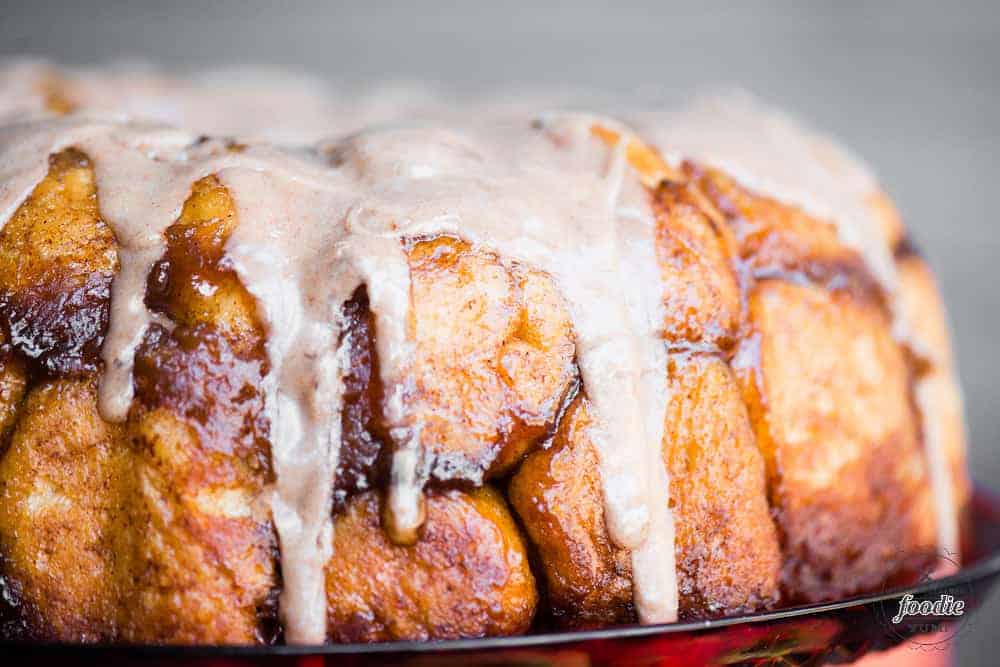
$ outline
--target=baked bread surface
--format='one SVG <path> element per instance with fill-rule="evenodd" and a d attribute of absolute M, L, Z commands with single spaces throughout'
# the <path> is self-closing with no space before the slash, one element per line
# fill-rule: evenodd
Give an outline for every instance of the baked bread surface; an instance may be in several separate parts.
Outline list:
<path fill-rule="evenodd" d="M 874 185 L 856 204 L 893 265 L 889 284 L 838 221 L 693 155 L 666 160 L 673 151 L 597 118 L 586 141 L 611 164 L 619 153 L 650 216 L 654 276 L 642 276 L 661 307 L 662 438 L 653 447 L 668 497 L 677 618 L 709 618 L 845 597 L 895 582 L 951 549 L 968 495 L 962 416 L 943 309 L 931 273 L 910 242 L 889 200 Z M 122 270 L 121 242 L 102 210 L 99 159 L 75 143 L 45 154 L 46 172 L 8 216 L 0 240 L 0 637 L 145 643 L 239 644 L 297 640 L 286 628 L 282 539 L 275 522 L 274 414 L 269 408 L 275 327 L 226 250 L 247 206 L 219 172 L 190 177 L 178 216 L 162 232 L 162 252 L 144 276 L 142 301 L 151 318 L 134 353 L 131 399 L 124 420 L 106 418 L 100 396 L 116 279 Z M 369 284 L 350 290 L 336 313 L 343 388 L 337 422 L 338 456 L 330 479 L 326 560 L 321 564 L 324 641 L 342 642 L 498 636 L 549 628 L 596 628 L 642 620 L 632 550 L 612 533 L 602 473 L 615 446 L 594 436 L 602 420 L 581 370 L 576 308 L 554 273 L 464 237 L 461 231 L 403 236 L 398 247 L 409 276 L 405 417 L 417 425 L 425 471 L 415 532 L 391 510 L 399 442 L 378 341 L 382 335 Z M 45 74 L 40 85 L 45 124 L 85 114 L 59 76 Z M 238 156 L 245 145 L 231 140 L 218 151 Z M 342 148 L 321 154 L 336 166 Z"/>

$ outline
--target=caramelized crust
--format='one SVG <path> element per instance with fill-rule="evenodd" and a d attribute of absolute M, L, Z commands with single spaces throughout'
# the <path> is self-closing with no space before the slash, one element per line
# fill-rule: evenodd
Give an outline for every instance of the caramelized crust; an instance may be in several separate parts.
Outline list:
<path fill-rule="evenodd" d="M 343 403 L 341 419 L 341 444 L 334 483 L 334 512 L 344 510 L 347 498 L 354 494 L 374 488 L 383 488 L 385 477 L 384 444 L 388 439 L 379 417 L 382 396 L 375 342 L 374 317 L 370 310 L 366 288 L 360 287 L 342 308 L 344 324 L 341 340 L 349 340 L 347 365 L 343 375 Z"/>
<path fill-rule="evenodd" d="M 261 623 L 274 615 L 273 594 L 276 584 L 276 544 L 268 508 L 261 497 L 270 475 L 262 397 L 256 389 L 262 377 L 260 360 L 239 357 L 225 337 L 202 325 L 191 330 L 179 327 L 170 335 L 160 329 L 149 334 L 135 357 L 136 399 L 129 417 L 137 488 L 129 506 L 140 534 L 135 555 L 133 591 L 124 607 L 130 611 L 121 636 L 129 641 L 195 643 L 251 643 L 265 638 Z"/>
<path fill-rule="evenodd" d="M 0 572 L 19 599 L 21 620 L 33 637 L 64 641 L 105 641 L 115 638 L 120 607 L 118 594 L 123 583 L 122 569 L 129 552 L 129 527 L 122 510 L 122 500 L 130 471 L 121 427 L 103 422 L 96 410 L 96 379 L 92 376 L 78 379 L 58 379 L 42 383 L 30 392 L 8 449 L 0 462 Z"/>
<path fill-rule="evenodd" d="M 0 324 L 8 342 L 20 354 L 51 375 L 78 374 L 98 370 L 101 345 L 108 327 L 111 283 L 118 269 L 118 264 L 114 234 L 99 216 L 94 173 L 87 157 L 78 151 L 68 149 L 51 157 L 49 173 L 14 214 L 0 233 Z"/>
<path fill-rule="evenodd" d="M 151 303 L 170 316 L 176 327 L 171 331 L 154 325 L 137 351 L 134 375 L 136 396 L 127 422 L 133 445 L 136 490 L 128 505 L 139 534 L 134 555 L 133 588 L 122 608 L 130 610 L 120 632 L 127 641 L 194 643 L 251 643 L 272 638 L 275 612 L 277 545 L 263 493 L 272 476 L 262 393 L 258 390 L 266 369 L 262 338 L 252 300 L 229 270 L 219 266 L 223 245 L 234 224 L 234 205 L 226 190 L 211 176 L 196 183 L 178 221 L 167 231 L 168 248 L 156 279 L 160 282 Z"/>
<path fill-rule="evenodd" d="M 843 243 L 833 223 L 812 217 L 797 207 L 752 192 L 718 170 L 687 165 L 686 171 L 716 209 L 726 220 L 736 238 L 743 279 L 764 279 L 778 277 L 797 282 L 807 282 L 830 289 L 850 291 L 858 297 L 878 303 L 883 303 L 882 292 L 859 253 Z"/>
<path fill-rule="evenodd" d="M 772 606 L 777 602 L 781 561 L 777 535 L 767 504 L 764 467 L 735 377 L 725 362 L 715 355 L 700 353 L 672 354 L 669 364 L 668 401 L 663 449 L 670 476 L 670 496 L 676 528 L 675 543 L 681 618 L 706 617 L 744 613 Z"/>
<path fill-rule="evenodd" d="M 597 452 L 587 433 L 592 420 L 586 399 L 579 395 L 568 408 L 550 445 L 529 455 L 511 480 L 508 491 L 509 498 L 534 546 L 544 577 L 552 621 L 562 628 L 588 628 L 636 621 L 632 603 L 632 578 L 630 553 L 612 544 L 605 527 L 604 502 L 598 468 Z"/>
<path fill-rule="evenodd" d="M 412 331 L 416 347 L 412 376 L 415 384 L 411 409 L 417 422 L 422 424 L 422 442 L 435 459 L 431 475 L 439 480 L 501 476 L 550 431 L 562 401 L 575 376 L 573 360 L 574 348 L 569 317 L 555 286 L 546 274 L 502 264 L 495 255 L 448 236 L 415 243 L 408 251 L 411 274 Z"/>
<path fill-rule="evenodd" d="M 537 605 L 537 594 L 521 536 L 499 493 L 487 485 L 469 493 L 456 490 L 429 493 L 427 500 L 427 519 L 418 542 L 412 546 L 398 546 L 389 541 L 380 525 L 380 495 L 371 491 L 354 497 L 335 522 L 333 556 L 326 566 L 329 638 L 338 642 L 363 642 L 493 636 L 524 633 L 530 625 Z"/>
<path fill-rule="evenodd" d="M 16 628 L 0 618 L 0 635 L 80 641 L 255 643 L 277 638 L 278 546 L 266 497 L 273 479 L 262 383 L 269 367 L 255 301 L 224 260 L 225 243 L 238 222 L 231 194 L 214 175 L 196 182 L 149 278 L 145 303 L 158 316 L 135 355 L 135 401 L 125 425 L 103 423 L 97 412 L 97 387 L 117 260 L 114 235 L 100 217 L 94 171 L 87 156 L 70 148 L 52 157 L 49 173 L 0 232 L 0 601 L 15 599 Z M 961 410 L 940 300 L 925 263 L 907 249 L 899 218 L 884 195 L 869 202 L 901 271 L 900 299 L 918 335 L 913 351 L 893 340 L 888 302 L 859 254 L 844 244 L 834 225 L 744 187 L 719 171 L 687 164 L 675 171 L 635 139 L 625 149 L 650 189 L 662 283 L 668 391 L 662 452 L 669 476 L 682 619 L 749 612 L 788 602 L 826 600 L 868 590 L 925 559 L 936 546 L 930 486 L 915 401 L 934 407 L 922 433 L 943 443 L 960 505 L 968 500 Z M 414 546 L 393 545 L 380 521 L 388 448 L 374 324 L 365 288 L 359 288 L 342 309 L 348 357 L 343 376 L 342 440 L 334 491 L 334 555 L 325 568 L 329 638 L 341 642 L 509 635 L 528 631 L 540 602 L 522 531 L 545 589 L 545 619 L 568 629 L 634 622 L 631 554 L 610 542 L 596 452 L 588 432 L 594 416 L 577 378 L 572 320 L 552 278 L 455 238 L 411 239 L 405 246 L 412 280 L 409 334 L 415 349 L 405 401 L 431 462 L 426 522 Z M 518 516 L 517 524 L 493 483 L 508 477 L 507 495 Z"/>
<path fill-rule="evenodd" d="M 733 230 L 712 206 L 696 184 L 685 182 L 666 182 L 654 192 L 652 203 L 657 219 L 657 255 L 661 270 L 663 302 L 666 316 L 665 335 L 668 340 L 715 345 L 725 349 L 733 345 L 740 331 L 742 300 L 735 262 L 737 251 Z"/>
<path fill-rule="evenodd" d="M 148 281 L 146 302 L 151 309 L 166 314 L 176 325 L 193 328 L 199 324 L 208 324 L 224 335 L 235 347 L 248 352 L 263 341 L 264 333 L 256 316 L 255 300 L 242 285 L 234 271 L 220 265 L 225 250 L 225 242 L 237 224 L 235 207 L 227 190 L 213 175 L 193 183 L 191 195 L 184 204 L 180 217 L 165 233 L 167 247 L 164 256 L 151 270 Z"/>
<path fill-rule="evenodd" d="M 783 585 L 789 598 L 809 600 L 833 599 L 875 587 L 886 577 L 935 549 L 935 532 L 927 473 L 910 396 L 908 369 L 902 351 L 890 335 L 888 319 L 881 310 L 845 294 L 777 281 L 760 282 L 749 298 L 749 312 L 755 334 L 744 343 L 738 371 L 768 469 L 771 500 L 783 539 Z"/>

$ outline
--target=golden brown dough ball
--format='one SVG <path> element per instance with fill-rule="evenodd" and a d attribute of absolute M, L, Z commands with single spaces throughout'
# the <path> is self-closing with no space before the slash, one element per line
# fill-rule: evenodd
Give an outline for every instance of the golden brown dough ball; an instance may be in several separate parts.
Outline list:
<path fill-rule="evenodd" d="M 269 639 L 275 623 L 277 583 L 277 543 L 264 493 L 272 478 L 268 429 L 260 386 L 266 370 L 262 332 L 255 318 L 253 302 L 232 271 L 219 266 L 223 246 L 234 225 L 234 205 L 226 189 L 211 176 L 196 183 L 178 221 L 166 231 L 168 249 L 153 278 L 158 289 L 150 304 L 166 313 L 176 324 L 171 331 L 154 324 L 137 351 L 134 371 L 135 397 L 127 425 L 133 442 L 136 489 L 128 504 L 138 533 L 133 566 L 134 588 L 123 605 L 129 612 L 122 628 L 122 639 L 145 642 L 250 643 Z"/>
<path fill-rule="evenodd" d="M 500 494 L 488 486 L 469 492 L 456 490 L 431 492 L 427 499 L 427 518 L 418 541 L 412 546 L 398 546 L 389 541 L 380 524 L 380 494 L 371 491 L 354 497 L 335 521 L 333 556 L 325 568 L 328 611 L 328 636 L 335 642 L 368 642 L 409 639 L 439 639 L 520 634 L 529 628 L 539 601 L 523 540 Z"/>
<path fill-rule="evenodd" d="M 233 270 L 220 266 L 226 241 L 237 224 L 235 205 L 227 189 L 212 175 L 193 183 L 191 195 L 185 202 L 178 220 L 167 229 L 164 235 L 167 245 L 163 258 L 155 264 L 149 275 L 146 300 L 150 307 L 163 312 L 179 325 L 193 327 L 200 323 L 210 325 L 226 335 L 234 345 L 245 350 L 262 342 L 264 334 L 256 315 L 256 301 L 243 286 Z"/>
<path fill-rule="evenodd" d="M 588 433 L 592 421 L 587 400 L 579 395 L 566 410 L 551 445 L 529 455 L 511 480 L 508 491 L 509 498 L 538 554 L 538 561 L 544 576 L 551 617 L 558 626 L 576 628 L 596 627 L 636 621 L 632 602 L 631 553 L 612 544 L 605 525 L 603 491 L 599 475 L 597 453 Z"/>
<path fill-rule="evenodd" d="M 6 452 L 0 460 L 0 545 L 4 574 L 23 605 L 22 613 L 33 637 L 69 641 L 106 641 L 115 638 L 118 610 L 118 593 L 127 582 L 121 569 L 129 551 L 129 525 L 123 514 L 122 500 L 130 469 L 121 426 L 104 423 L 96 410 L 96 380 L 93 376 L 79 379 L 59 379 L 42 383 L 30 391 Z"/>
<path fill-rule="evenodd" d="M 262 377 L 260 359 L 240 357 L 225 338 L 206 328 L 189 330 L 179 327 L 169 334 L 160 330 L 147 337 L 137 354 L 135 371 L 136 395 L 128 426 L 133 442 L 136 489 L 128 504 L 137 534 L 134 568 L 134 588 L 122 608 L 128 612 L 121 636 L 130 641 L 217 643 L 251 643 L 265 638 L 264 632 L 275 616 L 277 544 L 263 492 L 271 477 L 262 398 L 257 388 Z"/>
<path fill-rule="evenodd" d="M 774 280 L 759 283 L 749 298 L 749 314 L 755 332 L 740 373 L 759 444 L 767 462 L 772 502 L 784 542 L 783 585 L 792 599 L 834 599 L 874 587 L 916 557 L 934 550 L 936 539 L 927 470 L 909 391 L 909 371 L 902 351 L 891 336 L 886 314 L 878 307 L 848 294 Z"/>
<path fill-rule="evenodd" d="M 46 638 L 85 641 L 108 640 L 116 634 L 118 581 L 128 549 L 120 500 L 128 481 L 128 463 L 120 427 L 103 423 L 96 410 L 96 371 L 108 320 L 111 282 L 118 267 L 114 236 L 99 216 L 93 170 L 88 157 L 71 148 L 50 157 L 48 174 L 24 201 L 0 233 L 0 323 L 4 332 L 0 378 L 0 431 L 5 436 L 0 455 L 0 569 L 22 604 L 19 621 L 29 634 Z"/>
<path fill-rule="evenodd" d="M 693 352 L 673 354 L 668 364 L 668 395 L 663 450 L 670 477 L 670 500 L 675 522 L 675 545 L 681 618 L 739 614 L 773 606 L 777 601 L 781 561 L 777 532 L 770 516 L 763 460 L 758 450 L 738 384 L 728 365 L 715 354 Z"/>
<path fill-rule="evenodd" d="M 666 316 L 665 337 L 674 342 L 684 340 L 694 343 L 700 342 L 726 348 L 733 346 L 740 331 L 742 302 L 740 285 L 736 271 L 736 240 L 731 229 L 695 184 L 684 182 L 664 182 L 655 192 L 652 201 L 657 220 L 656 246 L 661 272 L 661 288 Z"/>
<path fill-rule="evenodd" d="M 497 256 L 448 236 L 413 244 L 408 253 L 411 272 L 412 332 L 416 348 L 412 372 L 416 393 L 408 410 L 421 425 L 422 442 L 436 460 L 432 476 L 442 479 L 474 477 L 484 470 L 489 477 L 505 473 L 548 432 L 576 373 L 573 362 L 574 348 L 569 317 L 554 283 L 544 274 L 501 263 Z"/>

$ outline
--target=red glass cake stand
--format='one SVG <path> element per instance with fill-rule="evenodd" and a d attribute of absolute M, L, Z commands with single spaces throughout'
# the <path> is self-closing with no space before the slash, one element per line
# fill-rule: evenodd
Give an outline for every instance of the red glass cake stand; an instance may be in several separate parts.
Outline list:
<path fill-rule="evenodd" d="M 911 586 L 826 604 L 784 608 L 778 611 L 707 621 L 648 626 L 626 626 L 586 632 L 547 633 L 518 637 L 432 642 L 401 642 L 361 645 L 238 647 L 96 646 L 0 642 L 0 664 L 103 665 L 196 665 L 206 667 L 240 667 L 252 665 L 295 665 L 303 667 L 370 665 L 446 666 L 509 665 L 565 667 L 647 665 L 789 665 L 851 662 L 865 655 L 908 643 L 919 663 L 918 651 L 942 655 L 961 633 L 977 622 L 973 612 L 985 599 L 1000 572 L 1000 496 L 979 485 L 974 494 L 965 545 L 965 566 L 951 576 L 919 582 Z M 962 613 L 941 616 L 915 615 L 897 619 L 902 599 L 914 602 L 947 600 L 962 601 Z"/>

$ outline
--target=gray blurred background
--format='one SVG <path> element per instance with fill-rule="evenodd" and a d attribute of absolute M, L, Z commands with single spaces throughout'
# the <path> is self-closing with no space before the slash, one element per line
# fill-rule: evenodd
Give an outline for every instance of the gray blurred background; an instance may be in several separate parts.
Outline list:
<path fill-rule="evenodd" d="M 629 95 L 643 89 L 684 92 L 710 84 L 738 84 L 841 138 L 876 167 L 887 190 L 895 198 L 918 243 L 936 269 L 950 307 L 967 404 L 974 476 L 1000 489 L 1000 417 L 993 414 L 999 398 L 1000 356 L 993 347 L 1000 319 L 997 213 L 991 197 L 1000 193 L 1000 5 L 982 2 L 797 3 L 640 2 L 631 4 L 593 1 L 546 5 L 525 1 L 487 3 L 455 2 L 396 3 L 376 1 L 354 4 L 218 0 L 210 3 L 105 0 L 93 3 L 0 0 L 0 55 L 30 54 L 79 65 L 138 58 L 172 66 L 267 64 L 311 71 L 342 83 L 363 85 L 376 80 L 431 80 L 472 93 L 514 85 L 586 87 Z M 991 633 L 1000 618 L 1000 601 L 996 594 L 959 640 L 959 665 L 996 665 L 1000 659 Z"/>

